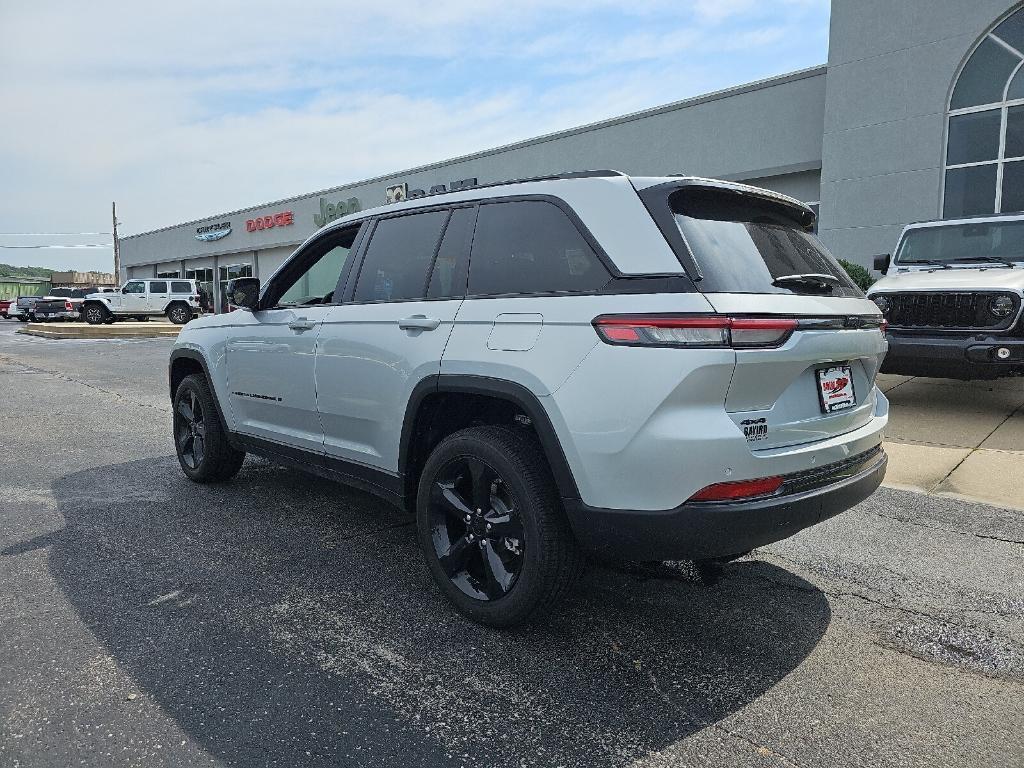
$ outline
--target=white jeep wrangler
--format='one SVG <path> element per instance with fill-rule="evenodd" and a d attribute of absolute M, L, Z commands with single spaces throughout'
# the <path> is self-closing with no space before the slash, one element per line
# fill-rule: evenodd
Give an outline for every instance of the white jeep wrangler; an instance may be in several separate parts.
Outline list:
<path fill-rule="evenodd" d="M 888 320 L 889 349 L 881 372 L 909 375 L 964 379 L 985 379 L 1024 374 L 1024 321 L 1021 314 L 1024 301 L 1024 213 L 917 223 L 904 228 L 893 257 L 886 255 L 876 257 L 874 267 L 887 275 L 869 289 L 868 294 Z"/>
<path fill-rule="evenodd" d="M 110 323 L 117 319 L 133 318 L 142 321 L 154 316 L 166 316 L 172 323 L 184 325 L 200 313 L 199 290 L 195 280 L 170 278 L 166 279 L 130 279 L 118 292 L 102 292 L 88 295 L 82 303 L 81 316 L 89 324 Z"/>

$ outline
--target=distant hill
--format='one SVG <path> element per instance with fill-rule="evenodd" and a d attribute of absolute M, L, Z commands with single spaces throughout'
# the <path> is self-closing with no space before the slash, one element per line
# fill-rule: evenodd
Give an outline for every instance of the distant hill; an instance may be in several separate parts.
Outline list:
<path fill-rule="evenodd" d="M 24 267 L 16 266 L 0 263 L 0 276 L 13 277 L 31 277 L 50 278 L 54 270 L 48 268 L 38 267 Z"/>

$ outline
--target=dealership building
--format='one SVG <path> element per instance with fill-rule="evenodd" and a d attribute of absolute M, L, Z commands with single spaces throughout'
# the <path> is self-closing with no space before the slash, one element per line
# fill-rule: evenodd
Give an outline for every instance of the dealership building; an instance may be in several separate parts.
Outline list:
<path fill-rule="evenodd" d="M 869 266 L 874 255 L 891 251 L 903 226 L 909 222 L 1024 209 L 1024 4 L 995 0 L 833 0 L 828 64 L 468 155 L 121 239 L 121 277 L 191 277 L 203 282 L 218 311 L 223 310 L 226 281 L 237 276 L 269 277 L 298 244 L 334 217 L 384 204 L 388 188 L 403 188 L 411 196 L 474 181 L 480 184 L 578 170 L 608 168 L 643 177 L 682 174 L 741 181 L 785 193 L 818 207 L 820 236 L 837 256 Z"/>

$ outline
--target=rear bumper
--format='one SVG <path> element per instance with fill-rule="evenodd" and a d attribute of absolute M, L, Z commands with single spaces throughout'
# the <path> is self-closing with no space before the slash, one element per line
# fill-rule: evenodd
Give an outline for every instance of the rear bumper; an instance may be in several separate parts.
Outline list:
<path fill-rule="evenodd" d="M 881 372 L 915 376 L 925 376 L 964 379 L 991 379 L 1024 371 L 1024 338 L 1008 338 L 982 334 L 963 337 L 905 335 L 889 331 L 887 335 L 889 350 L 881 368 Z M 1001 359 L 996 352 L 1005 348 L 1010 354 Z"/>
<path fill-rule="evenodd" d="M 795 490 L 783 495 L 737 502 L 685 503 L 676 508 L 662 511 L 634 511 L 593 508 L 578 501 L 566 501 L 566 511 L 577 539 L 586 550 L 602 556 L 631 560 L 709 559 L 734 555 L 787 538 L 801 530 L 845 511 L 871 495 L 883 481 L 888 459 L 880 447 L 858 457 L 819 469 L 814 475 L 803 473 L 787 477 L 787 485 Z M 827 477 L 830 470 L 837 479 L 807 490 L 798 490 L 818 478 Z"/>

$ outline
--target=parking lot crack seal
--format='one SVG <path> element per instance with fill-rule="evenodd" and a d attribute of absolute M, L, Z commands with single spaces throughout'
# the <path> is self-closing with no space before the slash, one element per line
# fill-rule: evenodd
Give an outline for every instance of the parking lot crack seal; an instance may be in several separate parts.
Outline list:
<path fill-rule="evenodd" d="M 785 755 L 771 748 L 767 747 L 740 733 L 734 731 L 724 726 L 720 723 L 714 723 L 710 727 L 735 739 L 742 741 L 755 748 L 761 756 L 774 758 L 789 768 L 803 768 L 798 764 Z"/>
<path fill-rule="evenodd" d="M 977 538 L 997 541 L 1010 544 L 1020 545 L 1024 545 L 1024 540 L 1011 539 L 990 535 L 954 529 L 941 526 L 930 525 L 920 522 L 876 512 L 875 514 L 881 518 L 941 532 L 964 536 L 969 536 Z"/>
<path fill-rule="evenodd" d="M 15 363 L 23 366 L 25 370 L 18 372 L 23 373 L 27 372 L 45 374 L 66 382 L 82 386 L 103 394 L 108 395 L 128 404 L 160 411 L 166 413 L 171 411 L 170 404 L 166 408 L 132 400 L 126 397 L 121 393 L 103 388 L 75 378 L 57 371 L 40 368 L 16 361 L 8 356 L 0 355 L 0 362 Z"/>

